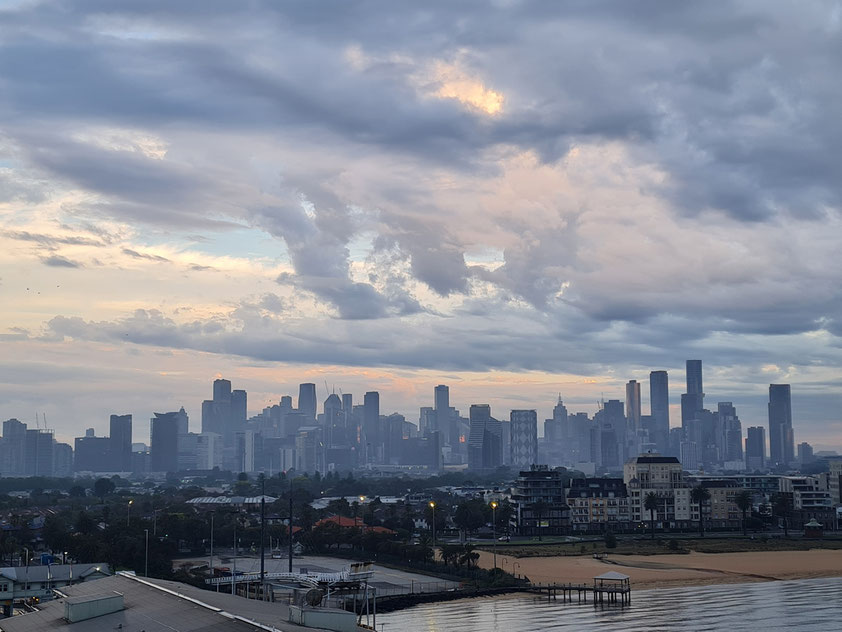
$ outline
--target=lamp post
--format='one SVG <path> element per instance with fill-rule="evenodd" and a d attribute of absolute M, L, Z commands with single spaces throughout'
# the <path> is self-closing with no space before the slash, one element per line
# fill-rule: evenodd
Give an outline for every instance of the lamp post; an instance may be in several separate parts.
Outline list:
<path fill-rule="evenodd" d="M 132 503 L 133 505 L 133 500 L 129 500 L 127 506 L 127 528 L 130 524 L 130 510 Z"/>
<path fill-rule="evenodd" d="M 214 553 L 213 555 L 214 533 L 214 514 L 212 511 L 211 516 L 210 527 L 210 550 L 209 571 L 211 576 L 213 576 L 213 561 Z"/>
<path fill-rule="evenodd" d="M 145 548 L 144 571 L 144 577 L 148 577 L 148 538 L 149 532 L 148 528 L 144 529 L 145 535 Z"/>
<path fill-rule="evenodd" d="M 493 544 L 493 566 L 495 571 L 497 568 L 496 545 L 497 540 L 496 535 L 496 509 L 499 504 L 495 501 L 491 501 L 492 515 L 492 522 Z"/>
<path fill-rule="evenodd" d="M 433 501 L 429 501 L 429 507 L 431 508 L 432 524 L 432 545 L 434 549 L 436 545 L 436 538 L 435 517 L 435 513 L 436 503 Z"/>

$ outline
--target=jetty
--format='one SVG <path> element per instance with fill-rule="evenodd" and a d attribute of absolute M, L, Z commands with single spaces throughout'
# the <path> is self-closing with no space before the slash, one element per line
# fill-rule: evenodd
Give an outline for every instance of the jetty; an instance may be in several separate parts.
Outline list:
<path fill-rule="evenodd" d="M 548 600 L 556 600 L 560 597 L 563 602 L 572 602 L 576 600 L 580 603 L 587 603 L 589 594 L 594 605 L 616 604 L 621 605 L 629 605 L 631 601 L 630 577 L 612 570 L 593 578 L 593 584 L 555 583 L 533 583 L 523 589 L 528 592 L 542 594 L 546 594 Z"/>

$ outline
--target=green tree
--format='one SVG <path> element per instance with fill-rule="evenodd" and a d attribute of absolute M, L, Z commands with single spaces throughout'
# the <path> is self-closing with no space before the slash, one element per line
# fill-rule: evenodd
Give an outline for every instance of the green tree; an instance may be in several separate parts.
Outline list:
<path fill-rule="evenodd" d="M 454 524 L 467 533 L 471 533 L 485 524 L 484 507 L 484 502 L 480 500 L 465 501 L 459 504 L 454 512 L 453 519 Z M 439 519 L 438 512 L 435 517 Z"/>
<path fill-rule="evenodd" d="M 711 497 L 710 491 L 700 484 L 692 488 L 690 496 L 693 503 L 697 504 L 699 511 L 699 525 L 700 537 L 704 538 L 704 525 L 703 506 Z"/>
<path fill-rule="evenodd" d="M 659 504 L 658 496 L 653 492 L 649 491 L 644 500 L 644 508 L 649 511 L 651 534 L 651 539 L 654 540 L 655 536 L 655 521 Z"/>
<path fill-rule="evenodd" d="M 751 492 L 747 490 L 741 490 L 735 497 L 735 503 L 742 514 L 742 521 L 743 535 L 747 536 L 747 512 L 751 509 L 753 502 L 753 496 Z"/>
<path fill-rule="evenodd" d="M 530 505 L 531 510 L 534 517 L 539 541 L 542 541 L 542 528 L 541 523 L 544 516 L 549 509 L 549 505 L 544 501 L 540 499 Z"/>
<path fill-rule="evenodd" d="M 783 519 L 784 533 L 786 538 L 788 536 L 788 518 L 791 512 L 791 503 L 790 496 L 785 493 L 776 493 L 772 499 L 772 507 L 773 515 Z"/>
<path fill-rule="evenodd" d="M 105 478 L 100 478 L 95 481 L 94 486 L 94 491 L 96 495 L 100 497 L 101 502 L 104 503 L 105 496 L 112 494 L 116 488 L 115 484 L 112 480 Z"/>

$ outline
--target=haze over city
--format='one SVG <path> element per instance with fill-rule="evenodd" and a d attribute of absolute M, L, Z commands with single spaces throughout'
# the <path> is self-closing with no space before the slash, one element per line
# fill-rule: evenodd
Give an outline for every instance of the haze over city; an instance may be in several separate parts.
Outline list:
<path fill-rule="evenodd" d="M 399 412 L 415 423 L 438 383 L 449 384 L 454 407 L 487 402 L 500 417 L 511 409 L 534 408 L 546 419 L 560 391 L 569 410 L 595 413 L 598 399 L 623 399 L 627 380 L 646 382 L 650 370 L 670 371 L 672 424 L 676 426 L 685 359 L 702 358 L 708 402 L 733 401 L 744 426 L 766 425 L 769 383 L 791 383 L 795 436 L 819 449 L 842 449 L 840 205 L 838 43 L 841 13 L 837 3 L 752 3 L 603 5 L 591 3 L 427 3 L 413 10 L 395 3 L 252 3 L 246 11 L 234 4 L 203 13 L 204 3 L 0 3 L 0 415 L 32 424 L 37 411 L 65 442 L 91 427 L 106 432 L 110 413 L 133 413 L 137 440 L 145 439 L 151 413 L 186 409 L 196 431 L 212 380 L 221 375 L 249 391 L 249 416 L 306 382 L 316 383 L 320 404 L 333 387 L 356 395 L 377 389 L 383 413 Z"/>

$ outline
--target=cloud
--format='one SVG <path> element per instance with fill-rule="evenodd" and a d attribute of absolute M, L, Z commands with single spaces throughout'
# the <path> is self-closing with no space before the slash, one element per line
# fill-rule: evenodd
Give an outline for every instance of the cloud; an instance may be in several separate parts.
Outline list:
<path fill-rule="evenodd" d="M 71 268 L 79 268 L 83 267 L 81 263 L 73 261 L 62 256 L 58 255 L 54 255 L 42 258 L 42 264 L 52 267 Z"/>

